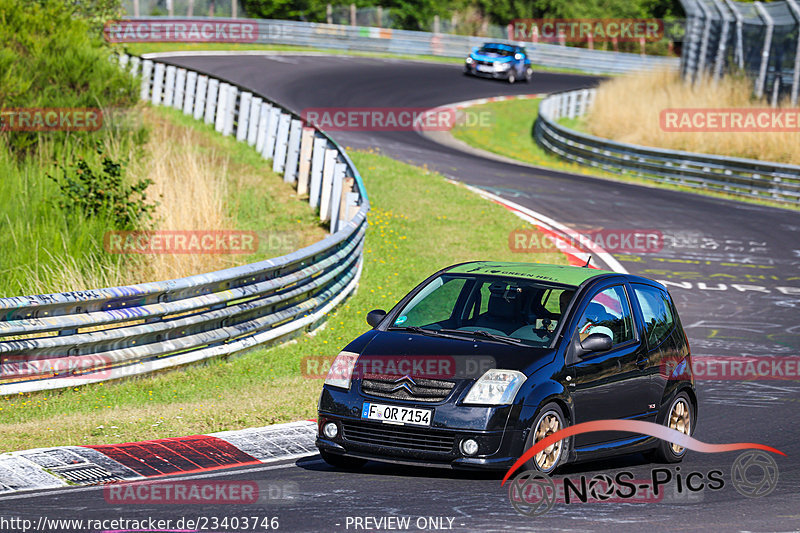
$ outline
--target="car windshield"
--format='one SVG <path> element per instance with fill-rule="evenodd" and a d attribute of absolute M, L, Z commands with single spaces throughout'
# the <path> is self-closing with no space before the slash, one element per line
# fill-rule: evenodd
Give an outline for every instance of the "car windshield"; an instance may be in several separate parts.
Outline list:
<path fill-rule="evenodd" d="M 509 56 L 514 55 L 513 51 L 509 49 L 492 46 L 483 46 L 479 52 L 483 54 L 495 54 L 503 56 Z"/>
<path fill-rule="evenodd" d="M 430 282 L 401 309 L 390 328 L 419 328 L 423 330 L 520 343 L 541 347 L 549 346 L 554 338 L 556 328 L 575 292 L 574 288 L 555 285 L 530 280 L 490 276 L 472 276 L 443 274 Z"/>

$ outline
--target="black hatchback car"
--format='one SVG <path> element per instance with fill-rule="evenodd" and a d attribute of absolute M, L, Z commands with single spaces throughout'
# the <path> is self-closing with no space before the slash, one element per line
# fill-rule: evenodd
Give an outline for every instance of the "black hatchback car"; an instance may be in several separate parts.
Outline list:
<path fill-rule="evenodd" d="M 691 436 L 696 423 L 697 403 L 687 339 L 670 295 L 663 285 L 644 278 L 587 268 L 518 263 L 474 262 L 445 268 L 418 285 L 390 311 L 370 311 L 366 320 L 374 328 L 355 339 L 335 358 L 319 399 L 317 445 L 325 462 L 337 466 L 355 469 L 369 460 L 460 468 L 508 469 L 532 444 L 569 425 L 600 419 L 633 419 L 661 423 Z M 548 447 L 524 466 L 549 474 L 567 462 L 645 451 L 661 461 L 680 462 L 686 449 L 645 435 L 611 432 L 581 434 Z"/>

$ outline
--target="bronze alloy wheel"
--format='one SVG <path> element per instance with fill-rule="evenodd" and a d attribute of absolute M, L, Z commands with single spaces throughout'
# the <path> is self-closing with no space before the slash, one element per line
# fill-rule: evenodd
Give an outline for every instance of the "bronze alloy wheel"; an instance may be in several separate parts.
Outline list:
<path fill-rule="evenodd" d="M 691 435 L 692 422 L 691 417 L 691 409 L 686 399 L 680 396 L 673 404 L 669 413 L 668 426 L 669 428 L 677 430 L 686 435 Z M 671 442 L 670 446 L 672 450 L 677 456 L 684 452 L 684 448 Z"/>
<path fill-rule="evenodd" d="M 562 425 L 559 417 L 555 411 L 549 410 L 539 420 L 534 432 L 534 445 L 543 439 L 553 434 L 562 429 Z M 534 459 L 539 469 L 545 472 L 550 472 L 558 463 L 561 455 L 563 440 L 552 444 L 534 456 Z"/>

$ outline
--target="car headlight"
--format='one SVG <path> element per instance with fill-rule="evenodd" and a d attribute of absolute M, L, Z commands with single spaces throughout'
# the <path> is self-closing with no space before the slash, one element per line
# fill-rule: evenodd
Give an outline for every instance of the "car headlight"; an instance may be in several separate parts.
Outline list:
<path fill-rule="evenodd" d="M 494 66 L 496 70 L 508 70 L 511 66 L 512 65 L 508 62 L 504 62 L 500 63 L 495 63 Z"/>
<path fill-rule="evenodd" d="M 523 373 L 511 370 L 494 369 L 490 369 L 481 376 L 471 387 L 463 403 L 468 404 L 493 405 L 506 405 L 512 403 L 518 391 L 525 381 L 526 377 Z"/>
<path fill-rule="evenodd" d="M 467 65 L 468 64 L 472 64 L 474 63 L 474 59 L 470 56 L 468 56 L 465 61 Z"/>
<path fill-rule="evenodd" d="M 337 355 L 330 368 L 324 384 L 346 389 L 350 388 L 352 376 L 358 357 L 357 353 L 342 351 Z"/>

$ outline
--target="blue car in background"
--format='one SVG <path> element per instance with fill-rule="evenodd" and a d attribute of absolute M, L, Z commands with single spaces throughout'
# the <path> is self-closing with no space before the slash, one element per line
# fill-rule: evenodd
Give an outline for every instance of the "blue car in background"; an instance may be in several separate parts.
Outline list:
<path fill-rule="evenodd" d="M 506 80 L 510 83 L 520 80 L 529 81 L 532 75 L 532 71 L 530 59 L 524 47 L 499 43 L 485 43 L 481 48 L 476 47 L 465 60 L 465 74 Z"/>

